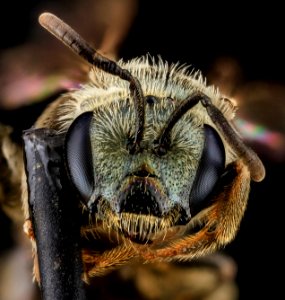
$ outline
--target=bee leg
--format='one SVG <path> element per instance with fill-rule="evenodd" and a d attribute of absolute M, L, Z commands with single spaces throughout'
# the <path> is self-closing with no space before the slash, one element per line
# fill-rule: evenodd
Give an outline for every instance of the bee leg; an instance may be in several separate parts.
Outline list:
<path fill-rule="evenodd" d="M 23 226 L 23 230 L 24 232 L 30 240 L 32 245 L 32 249 L 33 265 L 33 280 L 40 284 L 40 281 L 39 266 L 38 262 L 37 247 L 34 232 L 32 221 L 29 217 L 28 219 L 26 219 Z"/>
<path fill-rule="evenodd" d="M 87 250 L 83 250 L 82 257 L 83 257 L 84 271 L 83 280 L 88 283 L 90 278 L 97 276 L 105 275 L 106 273 L 135 259 L 138 258 L 138 251 L 128 243 L 122 246 L 119 246 L 111 250 L 109 250 L 99 254 L 93 251 Z"/>
<path fill-rule="evenodd" d="M 247 166 L 243 163 L 242 159 L 232 163 L 232 168 L 234 175 L 228 184 L 224 186 L 224 190 L 214 198 L 214 204 L 209 207 L 201 217 L 197 216 L 199 218 L 199 222 L 203 224 L 202 228 L 197 233 L 191 234 L 189 230 L 189 235 L 184 237 L 173 243 L 166 248 L 146 251 L 142 252 L 141 255 L 147 262 L 177 259 L 189 260 L 212 252 L 218 249 L 232 240 L 239 225 L 242 217 L 246 208 L 250 185 L 250 173 Z"/>

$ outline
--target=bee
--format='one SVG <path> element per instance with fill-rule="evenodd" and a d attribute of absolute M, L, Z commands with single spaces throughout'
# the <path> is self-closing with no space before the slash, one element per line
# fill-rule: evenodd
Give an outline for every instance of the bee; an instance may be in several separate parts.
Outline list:
<path fill-rule="evenodd" d="M 79 197 L 78 208 L 82 210 L 81 237 L 84 242 L 81 250 L 84 269 L 83 277 L 85 281 L 136 260 L 144 263 L 193 260 L 222 248 L 234 239 L 246 209 L 251 181 L 262 181 L 265 176 L 264 166 L 254 151 L 245 144 L 232 123 L 237 107 L 234 101 L 227 98 L 212 86 L 208 86 L 200 72 L 189 72 L 189 68 L 179 64 L 169 64 L 161 58 L 155 59 L 148 55 L 125 62 L 121 60 L 115 62 L 97 52 L 74 30 L 53 14 L 44 13 L 38 18 L 41 25 L 91 65 L 89 82 L 62 95 L 50 105 L 36 121 L 34 128 L 52 130 L 64 140 L 64 162 L 67 177 Z M 35 254 L 35 268 L 37 268 L 37 247 L 34 239 L 27 181 L 25 172 L 23 178 L 23 202 L 26 221 L 25 226 L 33 245 Z M 39 272 L 35 269 L 36 280 L 40 281 Z"/>

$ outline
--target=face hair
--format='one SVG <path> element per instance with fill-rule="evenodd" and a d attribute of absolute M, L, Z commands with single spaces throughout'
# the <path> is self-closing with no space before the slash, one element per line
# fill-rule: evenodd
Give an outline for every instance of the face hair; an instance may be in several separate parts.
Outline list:
<path fill-rule="evenodd" d="M 134 140 L 130 140 L 128 147 L 131 154 L 137 153 L 141 150 L 140 143 L 143 137 L 145 120 L 145 101 L 141 85 L 137 78 L 133 77 L 129 71 L 120 67 L 117 63 L 101 55 L 94 49 L 76 32 L 68 25 L 51 13 L 42 13 L 39 18 L 39 23 L 46 29 L 76 53 L 81 56 L 91 64 L 110 74 L 117 76 L 130 83 L 130 91 L 134 101 L 136 116 L 136 127 Z M 212 104 L 211 99 L 202 93 L 197 93 L 184 100 L 175 110 L 162 131 L 159 137 L 155 142 L 155 150 L 158 155 L 162 155 L 166 153 L 167 147 L 169 143 L 169 138 L 170 132 L 179 119 L 190 109 L 200 102 L 206 109 L 208 114 L 213 122 L 222 133 L 229 144 L 243 160 L 250 170 L 251 178 L 255 181 L 261 181 L 265 176 L 265 170 L 262 163 L 254 151 L 245 145 L 242 140 L 232 128 L 220 110 Z"/>
<path fill-rule="evenodd" d="M 198 95 L 191 96 L 182 102 L 180 104 L 175 110 L 172 114 L 167 123 L 162 130 L 159 137 L 155 142 L 155 150 L 158 155 L 162 155 L 166 153 L 169 143 L 170 133 L 175 124 L 177 123 L 184 114 L 198 103 L 201 99 L 202 95 L 198 94 Z"/>

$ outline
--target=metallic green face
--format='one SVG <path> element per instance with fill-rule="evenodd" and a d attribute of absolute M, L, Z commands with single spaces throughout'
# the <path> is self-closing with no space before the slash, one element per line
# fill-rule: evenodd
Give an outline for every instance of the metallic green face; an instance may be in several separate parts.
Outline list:
<path fill-rule="evenodd" d="M 128 142 L 134 134 L 135 117 L 131 104 L 127 101 L 119 100 L 115 105 L 111 104 L 97 109 L 93 112 L 93 118 L 90 128 L 90 133 L 95 180 L 97 184 L 94 190 L 95 198 L 102 198 L 109 203 L 111 209 L 116 213 L 126 212 L 140 214 L 149 214 L 161 217 L 169 212 L 176 206 L 183 208 L 187 215 L 190 217 L 189 196 L 203 150 L 204 144 L 204 128 L 196 124 L 193 117 L 189 114 L 180 120 L 172 130 L 167 152 L 161 157 L 154 152 L 155 141 L 175 108 L 174 100 L 156 98 L 156 103 L 146 105 L 146 115 L 144 136 L 141 145 L 141 151 L 131 155 L 127 149 Z"/>
<path fill-rule="evenodd" d="M 75 185 L 84 197 L 87 205 L 92 208 L 97 223 L 101 222 L 106 226 L 137 242 L 144 242 L 152 239 L 154 234 L 174 226 L 187 224 L 193 215 L 206 206 L 207 200 L 224 169 L 225 159 L 223 143 L 215 130 L 209 126 L 202 125 L 194 114 L 190 111 L 178 120 L 168 136 L 166 152 L 159 154 L 155 148 L 157 139 L 179 104 L 174 99 L 153 97 L 151 103 L 147 103 L 148 95 L 146 99 L 145 122 L 145 129 L 139 152 L 131 153 L 128 148 L 129 141 L 133 140 L 135 119 L 133 105 L 128 99 L 115 101 L 103 106 L 99 106 L 92 111 L 80 115 L 71 126 L 67 135 L 67 151 L 68 165 Z"/>

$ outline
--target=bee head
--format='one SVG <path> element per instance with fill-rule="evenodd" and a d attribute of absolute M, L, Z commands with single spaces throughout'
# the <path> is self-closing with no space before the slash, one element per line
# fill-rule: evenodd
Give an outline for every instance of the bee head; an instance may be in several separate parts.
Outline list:
<path fill-rule="evenodd" d="M 143 134 L 138 148 L 134 151 L 132 145 L 136 135 L 136 115 L 133 102 L 128 98 L 117 98 L 104 104 L 95 106 L 92 111 L 88 111 L 81 114 L 72 122 L 67 131 L 66 138 L 66 164 L 71 180 L 87 206 L 92 209 L 98 220 L 109 223 L 120 231 L 126 236 L 136 241 L 144 241 L 156 233 L 174 226 L 186 225 L 191 219 L 195 215 L 210 204 L 211 195 L 225 168 L 225 149 L 222 139 L 214 127 L 205 123 L 196 113 L 202 108 L 196 107 L 203 94 L 195 94 L 183 100 L 177 99 L 173 95 L 165 97 L 150 95 L 144 96 L 144 108 L 145 112 Z M 147 92 L 147 83 L 143 82 L 142 87 Z M 162 81 L 158 79 L 157 86 L 161 85 Z M 153 74 L 154 81 L 158 74 Z M 173 88 L 176 86 L 169 81 Z M 163 70 L 157 68 L 158 73 Z"/>

